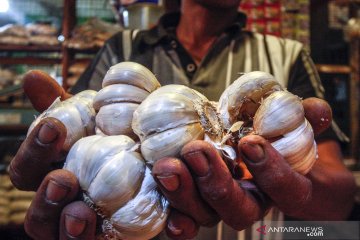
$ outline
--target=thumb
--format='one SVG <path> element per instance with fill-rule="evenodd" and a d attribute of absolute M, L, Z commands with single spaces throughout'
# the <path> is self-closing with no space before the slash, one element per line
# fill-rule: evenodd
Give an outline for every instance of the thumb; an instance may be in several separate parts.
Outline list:
<path fill-rule="evenodd" d="M 24 75 L 24 79 L 23 88 L 26 95 L 29 99 L 36 111 L 42 112 L 48 108 L 54 101 L 58 96 L 62 101 L 72 96 L 68 93 L 55 81 L 55 80 L 46 73 L 39 70 L 31 70 Z"/>
<path fill-rule="evenodd" d="M 303 100 L 303 105 L 305 113 L 305 116 L 310 123 L 314 131 L 314 135 L 318 135 L 330 127 L 332 120 L 332 110 L 329 104 L 324 100 L 319 98 L 312 97 Z"/>

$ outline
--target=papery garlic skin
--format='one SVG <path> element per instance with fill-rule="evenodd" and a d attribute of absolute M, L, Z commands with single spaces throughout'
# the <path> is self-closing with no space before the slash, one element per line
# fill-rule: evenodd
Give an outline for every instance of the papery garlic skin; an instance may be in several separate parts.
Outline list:
<path fill-rule="evenodd" d="M 72 172 L 78 179 L 81 187 L 97 207 L 101 209 L 103 215 L 110 216 L 131 199 L 132 199 L 140 187 L 144 176 L 145 168 L 145 163 L 141 155 L 134 150 L 135 146 L 135 142 L 130 138 L 124 135 L 116 136 L 104 136 L 95 135 L 80 139 L 71 149 L 64 164 L 64 168 Z"/>
<path fill-rule="evenodd" d="M 91 135 L 95 133 L 95 111 L 93 107 L 93 100 L 96 94 L 96 91 L 91 90 L 87 90 L 77 94 L 70 98 L 64 101 L 60 101 L 58 97 L 51 106 L 45 111 L 33 122 L 29 128 L 28 135 L 36 125 L 43 119 L 48 117 L 52 117 L 57 119 L 65 125 L 67 132 L 66 138 L 63 146 L 63 150 L 68 151 L 75 142 L 81 138 L 87 136 Z"/>
<path fill-rule="evenodd" d="M 131 85 L 136 86 L 147 91 L 147 92 L 151 92 L 155 90 L 161 86 L 155 76 L 149 69 L 138 63 L 132 62 L 122 62 L 112 66 L 108 71 L 103 80 L 102 87 L 104 88 L 107 86 L 115 84 L 127 84 Z"/>
<path fill-rule="evenodd" d="M 284 134 L 282 138 L 270 144 L 284 157 L 291 167 L 294 170 L 304 175 L 309 172 L 311 168 L 315 162 L 317 157 L 317 148 L 316 143 L 314 140 L 314 134 L 311 125 L 306 119 L 301 125 L 292 131 Z"/>
<path fill-rule="evenodd" d="M 282 90 L 282 88 L 278 81 L 270 74 L 265 72 L 257 71 L 253 71 L 242 75 L 236 80 L 227 88 L 225 90 L 219 99 L 218 110 L 219 113 L 225 128 L 228 129 L 236 122 L 240 120 L 242 121 L 253 117 L 262 99 L 267 94 L 274 91 Z"/>
<path fill-rule="evenodd" d="M 219 123 L 215 108 L 211 104 L 202 94 L 188 87 L 181 85 L 168 85 L 160 88 L 151 93 L 140 105 L 135 111 L 133 117 L 132 127 L 134 131 L 139 137 L 141 141 L 141 152 L 148 164 L 152 164 L 157 160 L 164 157 L 174 157 L 178 156 L 182 147 L 187 143 L 193 140 L 203 139 L 205 133 L 215 136 L 222 134 L 222 129 Z"/>
<path fill-rule="evenodd" d="M 277 137 L 293 130 L 298 127 L 303 123 L 305 119 L 304 110 L 301 99 L 297 96 L 287 91 L 276 91 L 271 94 L 262 101 L 260 105 L 255 114 L 253 121 L 253 126 L 255 133 L 267 138 Z"/>
<path fill-rule="evenodd" d="M 150 168 L 146 168 L 145 175 L 140 189 L 136 196 L 112 215 L 110 221 L 112 225 L 118 232 L 117 236 L 121 239 L 136 240 L 150 239 L 159 234 L 165 227 L 167 217 L 170 211 L 169 206 L 169 202 L 157 191 L 157 185 L 152 176 Z"/>
<path fill-rule="evenodd" d="M 97 128 L 105 135 L 126 135 L 134 139 L 137 138 L 131 127 L 133 113 L 138 106 L 151 92 L 160 87 L 160 84 L 154 75 L 149 69 L 135 62 L 122 62 L 111 67 L 108 71 L 103 80 L 103 89 L 100 90 L 94 100 L 94 107 L 97 112 L 96 119 Z"/>

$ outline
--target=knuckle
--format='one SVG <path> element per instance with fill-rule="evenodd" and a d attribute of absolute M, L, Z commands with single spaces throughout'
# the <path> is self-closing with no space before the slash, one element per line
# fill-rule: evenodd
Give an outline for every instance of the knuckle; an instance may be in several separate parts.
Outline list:
<path fill-rule="evenodd" d="M 205 184 L 207 185 L 201 187 L 201 193 L 203 197 L 213 202 L 225 202 L 230 199 L 232 194 L 230 193 L 232 192 L 230 188 L 231 184 L 218 184 L 214 183 L 216 184 Z"/>
<path fill-rule="evenodd" d="M 226 187 L 222 187 L 209 191 L 207 191 L 206 194 L 212 201 L 223 201 L 227 199 L 229 195 L 229 189 Z"/>

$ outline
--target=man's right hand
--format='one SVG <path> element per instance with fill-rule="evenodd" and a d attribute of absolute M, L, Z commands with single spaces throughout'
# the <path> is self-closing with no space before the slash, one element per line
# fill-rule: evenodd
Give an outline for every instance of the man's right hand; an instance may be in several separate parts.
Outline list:
<path fill-rule="evenodd" d="M 96 223 L 96 213 L 87 206 L 81 201 L 77 201 L 80 187 L 77 179 L 72 173 L 61 168 L 66 156 L 62 149 L 66 135 L 66 128 L 61 122 L 54 118 L 48 118 L 43 120 L 35 127 L 22 144 L 16 155 L 10 164 L 9 170 L 10 178 L 15 187 L 22 190 L 33 191 L 37 191 L 36 195 L 31 205 L 28 210 L 24 225 L 28 235 L 35 239 L 67 239 L 70 237 L 75 237 L 81 239 L 93 239 L 95 235 Z M 56 98 L 60 97 L 62 101 L 72 96 L 67 93 L 49 76 L 45 73 L 35 70 L 27 73 L 24 78 L 24 91 L 37 111 L 41 112 L 47 109 Z"/>

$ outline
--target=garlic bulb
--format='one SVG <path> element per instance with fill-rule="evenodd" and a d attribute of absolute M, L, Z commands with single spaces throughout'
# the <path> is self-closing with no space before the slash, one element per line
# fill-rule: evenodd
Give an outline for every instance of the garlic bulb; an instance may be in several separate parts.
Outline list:
<path fill-rule="evenodd" d="M 124 135 L 108 136 L 93 135 L 81 139 L 74 144 L 67 157 L 64 168 L 72 172 L 76 176 L 79 181 L 80 186 L 84 192 L 84 201 L 100 215 L 104 218 L 103 225 L 103 234 L 109 236 L 113 239 L 149 239 L 160 233 L 164 227 L 169 211 L 169 203 L 157 190 L 156 183 L 152 177 L 150 169 L 146 168 L 145 163 L 140 153 L 136 152 L 138 145 L 130 138 Z"/>
<path fill-rule="evenodd" d="M 118 231 L 117 236 L 121 239 L 137 240 L 150 239 L 159 234 L 165 226 L 167 217 L 169 213 L 169 202 L 157 191 L 157 185 L 152 176 L 150 168 L 146 168 L 145 176 L 139 191 L 135 197 L 111 216 L 110 222 L 114 228 Z"/>
<path fill-rule="evenodd" d="M 156 90 L 149 95 L 140 105 L 135 111 L 133 117 L 132 127 L 135 133 L 139 136 L 141 143 L 141 152 L 147 163 L 153 164 L 157 160 L 163 157 L 169 156 L 173 157 L 178 156 L 182 147 L 191 140 L 204 139 L 205 133 L 215 138 L 221 136 L 222 130 L 216 110 L 206 98 L 198 92 L 188 87 L 181 85 L 167 85 Z"/>
<path fill-rule="evenodd" d="M 93 108 L 93 100 L 96 94 L 96 91 L 90 90 L 85 90 L 64 101 L 62 101 L 58 98 L 54 101 L 52 105 L 45 111 L 33 122 L 29 128 L 28 135 L 36 125 L 43 119 L 47 117 L 52 117 L 57 119 L 62 122 L 65 126 L 67 131 L 67 135 L 64 143 L 63 150 L 68 151 L 75 142 L 81 138 L 90 135 L 94 134 L 95 130 L 95 111 Z"/>
<path fill-rule="evenodd" d="M 272 146 L 285 158 L 292 168 L 302 174 L 306 174 L 311 168 L 315 162 L 316 159 L 317 149 L 312 128 L 311 126 L 305 118 L 303 106 L 300 98 L 287 91 L 278 91 L 271 94 L 263 100 L 253 119 L 253 124 L 254 132 L 266 138 L 276 138 L 281 137 L 280 139 L 272 143 Z"/>
<path fill-rule="evenodd" d="M 124 135 L 103 137 L 103 136 L 95 135 L 83 138 L 74 144 L 67 157 L 64 168 L 72 172 L 78 179 L 81 187 L 98 208 L 99 207 L 104 215 L 110 216 L 114 213 L 135 195 L 141 184 L 145 170 L 145 164 L 140 154 L 134 151 L 135 142 L 130 138 Z"/>
<path fill-rule="evenodd" d="M 136 137 L 132 130 L 131 125 L 133 113 L 138 106 L 151 92 L 160 87 L 160 85 L 155 76 L 145 67 L 137 63 L 131 62 L 122 62 L 111 67 L 106 74 L 102 84 L 103 88 L 99 91 L 94 100 L 94 107 L 97 112 L 96 119 L 96 124 L 99 132 L 105 135 L 126 135 L 135 139 Z"/>
<path fill-rule="evenodd" d="M 239 129 L 239 137 L 246 135 L 252 130 L 254 134 L 258 134 L 268 139 L 273 138 L 278 138 L 270 144 L 282 155 L 293 169 L 302 174 L 306 174 L 314 164 L 317 157 L 317 149 L 312 128 L 305 118 L 303 105 L 301 99 L 287 91 L 282 89 L 273 76 L 267 73 L 257 71 L 244 74 L 225 90 L 219 101 L 219 106 L 218 110 L 226 128 L 229 129 Z M 246 122 L 244 125 L 252 124 L 250 128 L 234 127 L 240 125 L 238 120 Z M 244 135 L 241 131 L 245 131 Z M 228 139 L 228 136 L 223 137 Z"/>
<path fill-rule="evenodd" d="M 274 91 L 281 90 L 282 88 L 278 82 L 272 75 L 264 72 L 258 71 L 253 72 L 245 73 L 236 80 L 227 88 L 225 90 L 219 99 L 218 110 L 219 113 L 225 128 L 228 129 L 236 122 L 240 120 L 244 121 L 252 118 L 260 104 L 261 99 L 265 97 L 268 94 Z"/>

